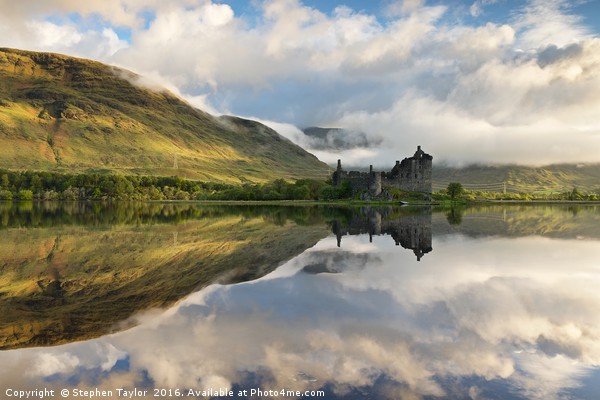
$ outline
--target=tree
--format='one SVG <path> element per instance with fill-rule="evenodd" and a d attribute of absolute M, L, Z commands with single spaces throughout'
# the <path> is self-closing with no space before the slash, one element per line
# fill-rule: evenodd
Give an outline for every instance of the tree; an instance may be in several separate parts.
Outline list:
<path fill-rule="evenodd" d="M 8 191 L 10 183 L 9 178 L 7 174 L 3 174 L 0 180 L 0 188 Z"/>
<path fill-rule="evenodd" d="M 453 201 L 458 198 L 459 198 L 463 195 L 465 190 L 461 184 L 457 182 L 452 182 L 448 184 L 446 191 L 447 193 L 450 197 L 452 201 Z"/>
<path fill-rule="evenodd" d="M 30 184 L 30 188 L 32 192 L 36 193 L 36 194 L 41 192 L 42 190 L 42 181 L 38 174 L 34 174 L 31 178 Z"/>

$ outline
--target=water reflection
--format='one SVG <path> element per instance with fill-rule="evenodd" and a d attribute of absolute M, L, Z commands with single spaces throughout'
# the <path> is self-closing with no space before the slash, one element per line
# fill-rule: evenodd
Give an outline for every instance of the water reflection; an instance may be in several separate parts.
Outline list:
<path fill-rule="evenodd" d="M 232 285 L 215 284 L 193 293 L 169 309 L 143 312 L 129 319 L 134 328 L 92 340 L 56 347 L 13 350 L 0 353 L 0 386 L 17 388 L 50 387 L 100 388 L 113 391 L 117 388 L 215 388 L 279 390 L 323 390 L 329 399 L 489 399 L 597 399 L 600 357 L 600 324 L 596 311 L 600 309 L 599 216 L 594 208 L 582 208 L 575 214 L 565 209 L 482 209 L 466 210 L 461 225 L 449 224 L 444 211 L 431 216 L 433 251 L 418 261 L 412 252 L 398 250 L 393 240 L 370 240 L 369 234 L 344 236 L 341 248 L 335 235 L 329 236 L 261 278 Z M 331 221 L 350 221 L 353 215 L 341 209 Z M 561 220 L 560 231 L 548 229 Z"/>
<path fill-rule="evenodd" d="M 278 226 L 285 225 L 288 220 L 299 225 L 311 225 L 322 224 L 325 220 L 336 217 L 340 211 L 332 208 L 314 207 L 284 207 L 245 205 L 206 205 L 200 206 L 190 203 L 143 203 L 139 202 L 123 203 L 92 202 L 7 202 L 0 201 L 0 229 L 15 228 L 54 228 L 63 226 L 110 227 L 117 225 L 141 225 L 176 224 L 191 220 L 224 217 L 232 215 L 240 216 L 245 219 L 260 218 Z"/>
<path fill-rule="evenodd" d="M 446 217 L 449 225 L 460 225 L 462 222 L 463 216 L 465 211 L 464 207 L 458 206 L 452 206 L 446 213 Z"/>
<path fill-rule="evenodd" d="M 396 212 L 393 207 L 364 207 L 353 210 L 350 218 L 346 221 L 334 220 L 332 224 L 332 231 L 337 239 L 337 246 L 341 247 L 342 236 L 368 234 L 371 243 L 374 235 L 390 235 L 396 246 L 400 245 L 404 248 L 413 250 L 418 262 L 427 253 L 432 252 L 432 244 L 431 209 L 427 207 L 404 209 L 402 213 Z"/>
<path fill-rule="evenodd" d="M 498 236 L 517 237 L 534 235 L 555 238 L 587 238 L 600 239 L 600 207 L 593 205 L 573 205 L 551 204 L 540 205 L 532 204 L 516 204 L 512 205 L 487 205 L 462 209 L 442 210 L 438 213 L 434 212 L 432 219 L 432 228 L 435 236 L 460 234 L 472 237 Z"/>
<path fill-rule="evenodd" d="M 99 203 L 26 203 L 2 206 L 0 213 L 3 222 L 0 233 L 0 348 L 50 345 L 91 338 L 129 327 L 120 323 L 135 312 L 154 307 L 166 307 L 201 287 L 215 282 L 230 283 L 256 279 L 271 271 L 283 262 L 312 246 L 329 232 L 322 215 L 308 208 L 295 208 L 197 207 L 190 205 L 156 204 L 129 204 L 111 205 Z"/>

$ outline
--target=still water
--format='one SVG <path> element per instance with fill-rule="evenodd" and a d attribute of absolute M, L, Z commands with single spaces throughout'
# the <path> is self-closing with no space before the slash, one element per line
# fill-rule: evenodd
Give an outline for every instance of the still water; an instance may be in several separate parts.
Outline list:
<path fill-rule="evenodd" d="M 490 206 L 457 210 L 406 208 L 251 207 L 145 204 L 115 206 L 88 204 L 0 204 L 0 399 L 29 394 L 30 398 L 161 398 L 450 399 L 600 399 L 600 209 L 595 206 Z"/>

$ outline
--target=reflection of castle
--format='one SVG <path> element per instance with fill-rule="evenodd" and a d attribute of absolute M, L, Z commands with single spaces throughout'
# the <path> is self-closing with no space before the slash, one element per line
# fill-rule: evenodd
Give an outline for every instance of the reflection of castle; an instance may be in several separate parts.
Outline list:
<path fill-rule="evenodd" d="M 341 246 L 341 240 L 342 236 L 350 235 L 369 234 L 370 241 L 372 241 L 372 236 L 388 234 L 393 238 L 396 244 L 408 249 L 412 249 L 416 256 L 418 261 L 427 253 L 432 252 L 432 236 L 431 213 L 430 209 L 423 209 L 422 213 L 390 217 L 391 208 L 374 209 L 370 207 L 360 209 L 360 213 L 353 213 L 346 226 L 336 220 L 333 222 L 332 231 L 336 235 L 338 248 Z"/>
<path fill-rule="evenodd" d="M 337 170 L 332 174 L 332 181 L 334 186 L 340 185 L 344 182 L 348 182 L 354 194 L 362 191 L 366 192 L 372 197 L 379 196 L 385 188 L 394 188 L 406 191 L 432 193 L 432 156 L 422 151 L 419 145 L 413 157 L 403 159 L 402 162 L 396 160 L 396 165 L 392 168 L 390 172 L 374 172 L 372 165 L 369 172 L 349 171 L 342 171 L 341 160 L 338 160 Z"/>

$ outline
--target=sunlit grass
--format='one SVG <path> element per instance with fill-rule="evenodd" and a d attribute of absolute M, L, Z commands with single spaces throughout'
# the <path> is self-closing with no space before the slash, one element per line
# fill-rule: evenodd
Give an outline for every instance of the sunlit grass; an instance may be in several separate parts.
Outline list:
<path fill-rule="evenodd" d="M 0 109 L 0 168 L 52 170 L 71 172 L 86 172 L 94 168 L 104 168 L 120 173 L 132 173 L 150 175 L 175 175 L 194 179 L 238 183 L 242 181 L 266 182 L 278 178 L 293 180 L 301 178 L 325 178 L 328 174 L 328 167 L 304 151 L 260 124 L 232 118 L 215 118 L 191 107 L 173 95 L 155 92 L 136 86 L 121 77 L 127 74 L 96 62 L 49 54 L 4 50 L 0 50 L 0 98 L 6 99 Z"/>

